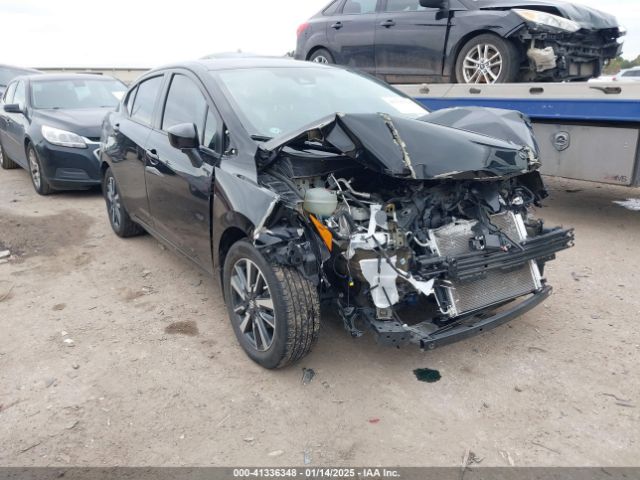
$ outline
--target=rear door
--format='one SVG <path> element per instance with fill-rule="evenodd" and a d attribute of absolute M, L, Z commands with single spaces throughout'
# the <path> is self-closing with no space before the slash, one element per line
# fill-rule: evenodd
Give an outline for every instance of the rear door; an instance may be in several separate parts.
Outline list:
<path fill-rule="evenodd" d="M 123 201 L 129 213 L 150 227 L 154 225 L 150 214 L 145 183 L 146 147 L 164 81 L 164 73 L 142 81 L 128 93 L 124 105 L 124 111 L 114 117 L 115 147 L 109 150 L 113 160 L 111 167 L 118 182 Z"/>
<path fill-rule="evenodd" d="M 423 7 L 419 5 L 419 0 L 383 0 L 382 9 L 376 27 L 375 41 L 376 47 L 376 71 L 378 75 L 391 76 L 419 76 L 438 77 L 442 75 L 443 61 L 448 22 L 448 15 L 440 9 Z M 397 81 L 390 77 L 389 81 Z"/>
<path fill-rule="evenodd" d="M 6 120 L 6 134 L 3 143 L 6 152 L 11 159 L 23 166 L 27 165 L 25 147 L 24 149 L 25 132 L 28 125 L 27 117 L 25 114 L 27 106 L 26 100 L 27 96 L 27 86 L 24 80 L 17 81 L 15 92 L 11 103 L 19 105 L 22 113 L 9 113 L 5 112 Z"/>
<path fill-rule="evenodd" d="M 375 48 L 374 43 L 376 19 L 377 15 L 376 10 L 378 0 L 346 0 L 337 14 L 330 19 L 327 26 L 327 35 L 330 48 L 336 55 L 335 59 L 338 64 L 351 66 L 373 74 L 375 70 Z"/>
<path fill-rule="evenodd" d="M 212 271 L 210 233 L 210 201 L 212 190 L 213 165 L 217 163 L 221 149 L 218 139 L 222 137 L 222 123 L 202 84 L 196 76 L 186 71 L 176 71 L 171 74 L 170 83 L 162 102 L 163 108 L 158 125 L 152 132 L 147 143 L 146 185 L 150 208 L 155 224 L 155 230 L 183 253 L 208 270 Z M 167 132 L 170 127 L 187 123 L 195 124 L 200 137 L 201 147 L 194 151 L 181 151 L 171 146 Z"/>

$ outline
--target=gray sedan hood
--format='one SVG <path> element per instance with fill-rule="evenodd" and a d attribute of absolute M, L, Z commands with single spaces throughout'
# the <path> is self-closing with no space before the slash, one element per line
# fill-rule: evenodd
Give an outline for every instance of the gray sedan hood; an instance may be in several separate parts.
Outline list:
<path fill-rule="evenodd" d="M 546 12 L 556 14 L 579 23 L 583 28 L 593 30 L 615 28 L 619 27 L 619 23 L 613 15 L 582 5 L 558 1 L 540 0 L 524 0 L 520 1 L 508 0 L 504 1 L 488 0 L 475 0 L 468 3 L 479 9 L 503 9 L 518 8 L 545 11 Z"/>
<path fill-rule="evenodd" d="M 521 113 L 511 111 L 470 107 L 442 110 L 419 119 L 411 119 L 381 114 L 335 114 L 290 134 L 276 138 L 260 145 L 257 154 L 258 165 L 263 167 L 276 161 L 281 150 L 286 147 L 302 150 L 325 150 L 350 157 L 367 167 L 395 177 L 420 180 L 439 179 L 477 179 L 503 177 L 519 175 L 539 168 L 538 151 L 529 123 Z"/>

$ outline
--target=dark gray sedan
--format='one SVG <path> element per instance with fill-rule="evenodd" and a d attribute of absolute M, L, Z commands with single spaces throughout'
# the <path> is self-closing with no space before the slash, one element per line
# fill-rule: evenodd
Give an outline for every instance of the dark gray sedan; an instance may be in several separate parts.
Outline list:
<path fill-rule="evenodd" d="M 391 83 L 454 82 L 474 84 L 481 83 L 502 83 L 518 81 L 547 81 L 584 80 L 599 76 L 607 60 L 614 58 L 621 53 L 621 39 L 626 32 L 611 15 L 583 6 L 552 0 L 333 0 L 327 7 L 299 27 L 296 58 L 322 63 L 333 63 L 355 67 L 376 75 Z"/>

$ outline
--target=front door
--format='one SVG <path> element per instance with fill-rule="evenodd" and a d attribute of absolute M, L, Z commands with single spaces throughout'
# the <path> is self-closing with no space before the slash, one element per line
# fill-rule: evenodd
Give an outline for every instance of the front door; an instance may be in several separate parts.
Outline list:
<path fill-rule="evenodd" d="M 26 153 L 24 146 L 25 133 L 28 123 L 26 112 L 26 86 L 25 82 L 21 80 L 17 84 L 13 99 L 11 103 L 19 105 L 22 113 L 11 113 L 5 112 L 6 118 L 6 135 L 3 144 L 7 155 L 13 160 L 25 168 L 27 164 Z"/>
<path fill-rule="evenodd" d="M 221 136 L 221 124 L 217 113 L 207 101 L 198 80 L 185 73 L 174 73 L 167 94 L 160 126 L 151 132 L 147 145 L 145 174 L 148 199 L 155 230 L 170 243 L 206 269 L 212 271 L 210 235 L 210 201 L 212 190 L 213 170 L 218 158 L 218 140 Z M 195 124 L 200 137 L 201 146 L 198 150 L 182 151 L 170 146 L 167 131 L 170 127 L 187 123 Z"/>
<path fill-rule="evenodd" d="M 448 14 L 437 8 L 420 7 L 419 0 L 383 0 L 382 11 L 378 18 L 375 37 L 376 51 L 376 71 L 378 75 L 393 76 L 419 76 L 438 77 L 442 75 L 444 50 L 445 46 L 448 22 Z"/>
<path fill-rule="evenodd" d="M 354 67 L 373 74 L 375 70 L 375 50 L 374 41 L 376 18 L 376 7 L 378 0 L 346 0 L 343 6 L 342 11 L 330 19 L 327 26 L 327 35 L 330 48 L 336 55 L 335 59 L 338 64 Z"/>

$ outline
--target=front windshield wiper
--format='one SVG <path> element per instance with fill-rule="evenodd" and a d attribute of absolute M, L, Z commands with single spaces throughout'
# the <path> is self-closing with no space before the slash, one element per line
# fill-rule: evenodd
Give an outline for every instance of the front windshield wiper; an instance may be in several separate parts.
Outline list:
<path fill-rule="evenodd" d="M 274 138 L 272 137 L 262 135 L 254 134 L 249 137 L 253 140 L 264 142 L 270 141 Z"/>

